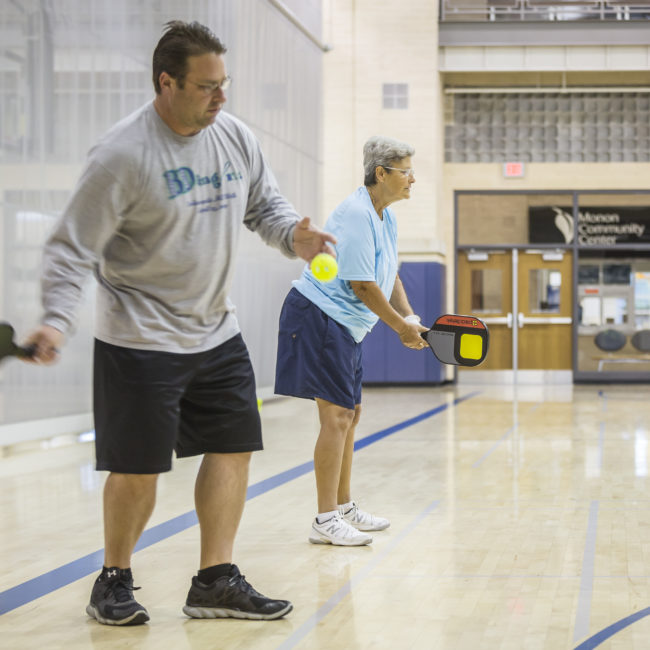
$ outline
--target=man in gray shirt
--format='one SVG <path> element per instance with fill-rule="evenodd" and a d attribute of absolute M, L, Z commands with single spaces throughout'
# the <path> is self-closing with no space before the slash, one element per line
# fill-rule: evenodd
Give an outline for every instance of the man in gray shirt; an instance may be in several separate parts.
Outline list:
<path fill-rule="evenodd" d="M 94 357 L 94 404 L 97 469 L 109 471 L 104 493 L 105 566 L 94 584 L 87 613 L 102 624 L 135 625 L 149 621 L 147 610 L 134 599 L 130 556 L 153 510 L 158 473 L 170 470 L 173 450 L 179 457 L 203 454 L 194 491 L 201 536 L 200 571 L 193 579 L 183 612 L 194 618 L 229 617 L 273 620 L 291 611 L 291 602 L 268 598 L 254 590 L 231 562 L 234 540 L 245 502 L 251 452 L 263 448 L 252 366 L 228 295 L 241 222 L 288 256 L 310 260 L 318 252 L 329 251 L 334 238 L 300 217 L 281 194 L 254 135 L 242 122 L 222 112 L 229 80 L 224 61 L 225 47 L 209 29 L 199 23 L 169 22 L 153 54 L 154 100 L 115 125 L 91 151 L 84 172 L 45 248 L 43 280 L 44 319 L 26 342 L 36 344 L 34 362 L 54 363 L 67 333 L 73 326 L 84 282 L 93 269 L 98 282 L 96 339 Z"/>

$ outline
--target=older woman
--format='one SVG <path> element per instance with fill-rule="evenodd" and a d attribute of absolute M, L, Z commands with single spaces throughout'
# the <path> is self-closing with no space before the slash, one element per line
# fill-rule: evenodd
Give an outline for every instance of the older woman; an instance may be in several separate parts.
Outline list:
<path fill-rule="evenodd" d="M 280 320 L 275 393 L 313 399 L 319 408 L 320 430 L 314 453 L 318 508 L 309 539 L 311 543 L 351 546 L 368 544 L 373 540 L 368 531 L 384 530 L 390 521 L 361 510 L 351 496 L 351 471 L 355 430 L 361 413 L 362 339 L 380 319 L 393 329 L 406 347 L 420 349 L 426 346 L 419 333 L 426 330 L 413 313 L 397 271 L 397 232 L 395 216 L 388 206 L 397 201 L 409 198 L 412 185 L 415 181 L 411 160 L 415 150 L 407 144 L 385 137 L 373 137 L 364 144 L 364 184 L 344 200 L 330 215 L 324 229 L 337 237 L 338 278 L 325 284 L 315 279 L 307 265 L 285 299 Z"/>

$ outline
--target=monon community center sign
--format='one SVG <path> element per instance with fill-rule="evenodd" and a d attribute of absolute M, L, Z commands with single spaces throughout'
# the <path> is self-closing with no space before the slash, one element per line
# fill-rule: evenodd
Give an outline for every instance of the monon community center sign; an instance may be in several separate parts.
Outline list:
<path fill-rule="evenodd" d="M 580 245 L 605 245 L 650 243 L 650 207 L 622 207 L 606 206 L 604 207 L 581 207 L 578 212 L 577 238 Z M 575 233 L 573 211 L 571 206 L 541 206 L 537 207 L 529 207 L 529 243 L 572 243 Z"/>

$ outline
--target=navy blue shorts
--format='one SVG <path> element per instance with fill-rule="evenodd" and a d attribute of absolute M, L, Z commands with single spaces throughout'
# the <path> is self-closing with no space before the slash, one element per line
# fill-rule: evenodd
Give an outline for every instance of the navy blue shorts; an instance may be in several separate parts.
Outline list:
<path fill-rule="evenodd" d="M 349 409 L 354 409 L 361 401 L 362 363 L 362 345 L 356 342 L 346 328 L 331 318 L 293 287 L 284 302 L 280 316 L 275 388 L 275 393 L 309 399 L 319 398 Z"/>
<path fill-rule="evenodd" d="M 97 469 L 121 473 L 149 474 L 170 471 L 173 451 L 180 457 L 211 453 L 229 453 L 255 451 L 263 448 L 254 374 L 246 346 L 239 334 L 215 348 L 201 353 L 182 354 L 126 348 L 95 340 L 94 361 L 94 405 Z"/>

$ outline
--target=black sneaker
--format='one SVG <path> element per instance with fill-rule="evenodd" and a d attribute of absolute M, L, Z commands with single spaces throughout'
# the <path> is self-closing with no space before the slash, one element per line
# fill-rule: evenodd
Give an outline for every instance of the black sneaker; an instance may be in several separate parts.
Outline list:
<path fill-rule="evenodd" d="M 202 584 L 195 575 L 183 610 L 186 615 L 195 618 L 215 618 L 230 617 L 244 619 L 269 620 L 279 618 L 287 614 L 293 609 L 293 605 L 288 601 L 267 598 L 255 590 L 245 579 L 236 566 L 232 564 L 231 575 L 220 577 L 210 585 Z"/>
<path fill-rule="evenodd" d="M 110 625 L 137 625 L 144 624 L 150 618 L 145 608 L 133 598 L 133 590 L 140 587 L 133 587 L 133 581 L 130 569 L 121 569 L 113 567 L 103 571 L 94 583 L 89 603 L 85 612 L 100 623 Z"/>

